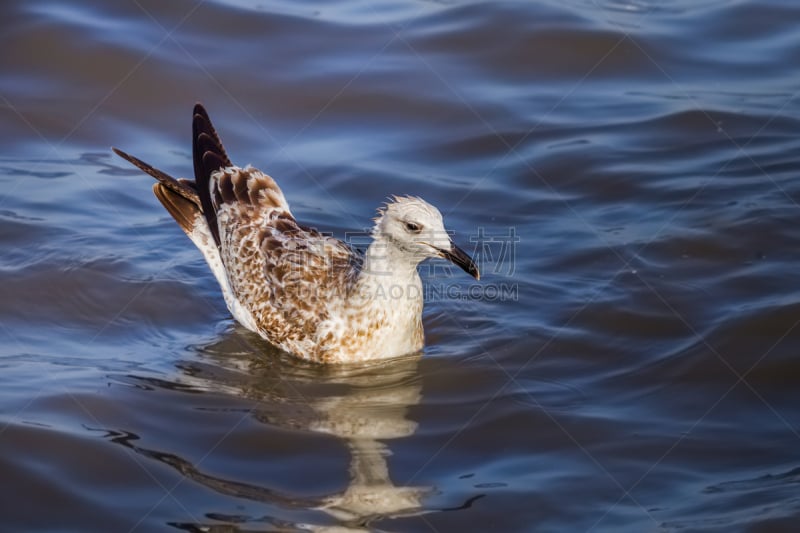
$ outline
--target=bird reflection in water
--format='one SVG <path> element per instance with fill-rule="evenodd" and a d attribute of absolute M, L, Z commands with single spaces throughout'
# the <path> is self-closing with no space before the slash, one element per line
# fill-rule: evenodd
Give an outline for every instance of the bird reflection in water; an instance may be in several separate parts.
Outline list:
<path fill-rule="evenodd" d="M 418 375 L 419 354 L 376 363 L 341 366 L 322 366 L 299 362 L 294 358 L 279 358 L 235 359 L 247 367 L 240 369 L 255 378 L 245 394 L 262 402 L 254 413 L 258 419 L 275 426 L 302 429 L 336 436 L 345 442 L 350 452 L 350 482 L 345 491 L 322 498 L 315 507 L 334 517 L 343 526 L 362 528 L 376 518 L 408 516 L 421 513 L 423 496 L 431 492 L 431 488 L 396 486 L 390 478 L 387 458 L 391 453 L 385 441 L 411 436 L 418 425 L 407 417 L 409 407 L 418 404 L 421 398 L 421 381 Z"/>
<path fill-rule="evenodd" d="M 350 450 L 349 483 L 344 491 L 315 498 L 293 496 L 262 486 L 226 479 L 205 473 L 188 461 L 174 454 L 148 449 L 137 444 L 138 436 L 120 432 L 106 432 L 109 439 L 170 466 L 191 480 L 226 495 L 280 506 L 284 508 L 322 511 L 334 519 L 335 524 L 293 524 L 314 530 L 358 531 L 383 518 L 395 518 L 469 507 L 477 497 L 454 509 L 423 509 L 423 499 L 434 490 L 428 487 L 394 485 L 386 459 L 391 453 L 386 441 L 411 436 L 418 425 L 407 417 L 409 407 L 418 404 L 421 398 L 421 380 L 418 372 L 419 354 L 377 363 L 341 367 L 313 365 L 276 353 L 263 354 L 266 344 L 238 331 L 213 345 L 200 348 L 201 358 L 180 365 L 182 372 L 180 383 L 158 381 L 151 378 L 135 378 L 141 386 L 223 393 L 256 402 L 250 414 L 263 423 L 281 428 L 325 433 L 342 439 Z M 249 523 L 253 518 L 206 513 L 207 517 L 232 523 Z M 197 530 L 209 524 L 170 524 L 181 529 Z M 252 345 L 252 349 L 242 350 L 243 340 Z M 274 518 L 266 520 L 277 524 Z"/>

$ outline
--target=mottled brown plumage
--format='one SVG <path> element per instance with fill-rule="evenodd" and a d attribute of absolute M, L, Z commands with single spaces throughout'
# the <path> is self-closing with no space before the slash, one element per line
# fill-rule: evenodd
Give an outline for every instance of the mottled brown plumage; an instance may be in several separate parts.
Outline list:
<path fill-rule="evenodd" d="M 153 188 L 157 198 L 202 252 L 221 286 L 228 307 L 239 322 L 274 344 L 301 358 L 321 362 L 347 362 L 389 357 L 417 351 L 423 346 L 422 314 L 422 286 L 415 266 L 426 257 L 444 257 L 455 262 L 477 278 L 479 272 L 468 256 L 450 242 L 437 209 L 418 198 L 396 197 L 380 210 L 373 233 L 374 241 L 363 257 L 342 242 L 296 222 L 280 188 L 271 177 L 252 167 L 240 168 L 232 164 L 203 106 L 196 104 L 193 121 L 193 152 L 195 181 L 174 178 L 119 150 L 113 151 L 159 181 Z"/>

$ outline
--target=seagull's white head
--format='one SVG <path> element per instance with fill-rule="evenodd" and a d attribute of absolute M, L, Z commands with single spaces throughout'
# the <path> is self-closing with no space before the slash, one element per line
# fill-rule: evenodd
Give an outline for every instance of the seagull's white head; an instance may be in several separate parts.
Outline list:
<path fill-rule="evenodd" d="M 477 279 L 480 279 L 479 270 L 471 258 L 453 243 L 443 224 L 442 216 L 438 209 L 420 198 L 407 196 L 402 197 L 394 196 L 385 206 L 379 209 L 373 233 L 376 239 L 382 239 L 387 245 L 395 248 L 417 263 L 427 258 L 440 257 L 451 261 Z"/>

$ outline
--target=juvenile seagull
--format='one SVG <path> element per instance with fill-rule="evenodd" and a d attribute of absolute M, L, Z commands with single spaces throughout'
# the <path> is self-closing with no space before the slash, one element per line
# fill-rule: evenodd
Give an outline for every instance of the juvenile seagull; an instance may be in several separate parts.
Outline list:
<path fill-rule="evenodd" d="M 372 232 L 373 241 L 363 256 L 340 241 L 296 222 L 280 188 L 271 177 L 250 166 L 241 168 L 232 164 L 202 104 L 195 105 L 193 121 L 193 156 L 195 180 L 177 179 L 113 147 L 114 152 L 159 181 L 152 187 L 156 197 L 201 251 L 221 287 L 228 308 L 237 321 L 275 345 L 303 359 L 324 363 L 345 363 L 392 357 L 419 351 L 424 343 L 422 322 L 423 292 L 416 266 L 426 258 L 445 257 L 479 280 L 479 271 L 472 259 L 452 242 L 443 225 L 442 217 L 438 209 L 417 197 L 396 197 L 379 209 Z"/>

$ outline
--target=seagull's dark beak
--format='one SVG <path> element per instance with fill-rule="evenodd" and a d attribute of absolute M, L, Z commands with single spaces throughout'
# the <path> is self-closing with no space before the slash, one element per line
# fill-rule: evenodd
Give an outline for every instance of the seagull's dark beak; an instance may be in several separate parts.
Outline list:
<path fill-rule="evenodd" d="M 461 249 L 454 244 L 451 243 L 451 250 L 446 250 L 438 249 L 443 258 L 447 259 L 464 270 L 464 271 L 473 276 L 476 280 L 480 280 L 480 274 L 478 268 L 472 259 Z"/>

